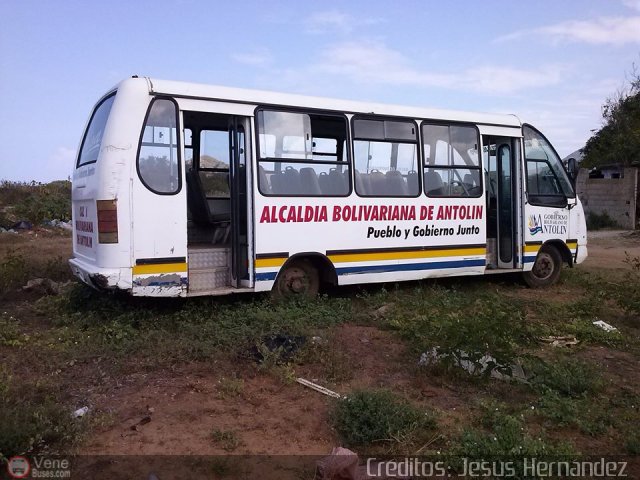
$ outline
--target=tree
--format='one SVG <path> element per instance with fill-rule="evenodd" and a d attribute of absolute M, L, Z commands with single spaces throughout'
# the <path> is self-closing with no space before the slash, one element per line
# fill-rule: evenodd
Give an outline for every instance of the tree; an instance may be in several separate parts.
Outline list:
<path fill-rule="evenodd" d="M 602 108 L 604 124 L 587 142 L 583 150 L 584 157 L 582 166 L 589 168 L 615 164 L 627 166 L 640 166 L 640 76 L 634 64 L 632 71 L 629 87 L 619 91 L 613 96 L 607 99 Z"/>

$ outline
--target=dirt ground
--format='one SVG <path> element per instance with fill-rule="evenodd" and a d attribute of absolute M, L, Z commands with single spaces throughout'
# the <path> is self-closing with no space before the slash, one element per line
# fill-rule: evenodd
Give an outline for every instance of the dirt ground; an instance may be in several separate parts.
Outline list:
<path fill-rule="evenodd" d="M 230 453 L 221 443 L 212 441 L 211 432 L 215 430 L 234 431 L 237 439 L 232 454 L 291 454 L 324 455 L 339 443 L 327 414 L 334 400 L 291 381 L 260 370 L 250 361 L 183 364 L 170 370 L 148 371 L 131 371 L 117 378 L 109 377 L 98 381 L 94 365 L 88 360 L 79 363 L 65 373 L 70 384 L 75 379 L 86 383 L 81 399 L 94 412 L 100 412 L 104 419 L 77 448 L 77 453 L 92 455 L 160 454 L 165 455 L 213 455 Z M 341 394 L 358 388 L 379 387 L 401 392 L 407 397 L 427 404 L 444 413 L 442 422 L 457 425 L 469 414 L 464 412 L 477 387 L 415 374 L 417 360 L 392 333 L 374 327 L 346 324 L 337 328 L 332 337 L 352 375 L 331 386 Z M 579 268 L 588 271 L 625 268 L 626 251 L 633 256 L 640 256 L 640 234 L 627 232 L 604 231 L 592 233 L 589 238 L 589 258 Z M 10 240 L 5 233 L 0 240 L 0 255 L 4 257 L 8 250 L 54 258 L 69 255 L 70 237 L 23 234 Z M 594 347 L 581 353 L 596 359 L 606 369 L 610 370 L 620 384 L 640 385 L 640 365 L 637 358 L 622 352 L 612 352 L 601 347 Z M 291 374 L 312 380 L 316 379 L 314 365 L 300 365 Z M 570 287 L 561 287 L 543 294 L 562 298 L 571 294 Z M 492 386 L 494 395 L 509 395 L 509 386 L 500 384 Z M 6 299 L 3 309 L 19 309 L 19 299 Z M 604 442 L 591 438 L 590 451 L 597 452 Z M 229 389 L 229 378 L 241 379 L 241 388 Z M 476 282 L 488 281 L 477 277 Z"/>

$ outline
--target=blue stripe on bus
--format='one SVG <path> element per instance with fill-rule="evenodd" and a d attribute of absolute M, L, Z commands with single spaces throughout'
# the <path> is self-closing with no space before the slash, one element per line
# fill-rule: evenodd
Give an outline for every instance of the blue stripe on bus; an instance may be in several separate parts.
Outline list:
<path fill-rule="evenodd" d="M 264 273 L 256 273 L 255 277 L 255 281 L 268 281 L 275 280 L 276 276 L 277 276 L 277 272 L 266 272 Z"/>
<path fill-rule="evenodd" d="M 418 263 L 364 266 L 344 267 L 335 269 L 339 275 L 345 275 L 365 273 L 382 273 L 400 271 L 429 270 L 481 266 L 485 266 L 486 262 L 485 259 L 477 259 L 475 260 L 445 261 L 439 262 Z"/>
<path fill-rule="evenodd" d="M 369 273 L 383 273 L 401 271 L 428 270 L 483 266 L 487 265 L 485 259 L 476 259 L 474 260 L 446 261 L 439 262 L 396 264 L 344 267 L 336 268 L 337 275 L 345 275 Z M 265 272 L 263 273 L 256 273 L 255 278 L 256 281 L 270 281 L 276 278 L 278 272 Z"/>
<path fill-rule="evenodd" d="M 526 263 L 530 262 L 532 263 L 536 261 L 537 255 L 532 255 L 534 256 L 524 256 L 523 258 L 523 262 Z"/>

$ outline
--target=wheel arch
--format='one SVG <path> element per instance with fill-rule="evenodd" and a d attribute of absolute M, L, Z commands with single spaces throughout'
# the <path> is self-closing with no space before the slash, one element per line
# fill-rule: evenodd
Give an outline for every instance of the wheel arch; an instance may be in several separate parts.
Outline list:
<path fill-rule="evenodd" d="M 276 277 L 276 281 L 289 264 L 295 261 L 304 259 L 310 262 L 318 272 L 321 283 L 327 285 L 334 286 L 338 284 L 337 273 L 335 267 L 326 255 L 318 252 L 299 252 L 289 257 L 279 270 Z"/>
<path fill-rule="evenodd" d="M 547 241 L 543 243 L 540 250 L 541 250 L 546 246 L 551 246 L 555 248 L 560 254 L 562 258 L 569 266 L 569 267 L 573 267 L 573 257 L 569 248 L 566 243 L 562 240 L 558 239 L 553 239 Z"/>

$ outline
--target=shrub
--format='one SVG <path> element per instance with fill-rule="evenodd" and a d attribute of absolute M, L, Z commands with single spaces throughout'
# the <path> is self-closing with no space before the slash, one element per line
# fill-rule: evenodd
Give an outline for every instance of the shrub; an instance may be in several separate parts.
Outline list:
<path fill-rule="evenodd" d="M 338 402 L 333 412 L 333 424 L 347 446 L 362 446 L 371 444 L 375 442 L 401 442 L 408 441 L 417 430 L 433 428 L 435 423 L 430 413 L 420 411 L 390 392 L 386 391 L 360 391 L 352 393 L 349 397 Z"/>
<path fill-rule="evenodd" d="M 551 363 L 541 361 L 532 365 L 532 370 L 534 375 L 533 384 L 544 391 L 550 390 L 566 397 L 583 397 L 588 393 L 592 393 L 598 391 L 603 385 L 602 377 L 594 365 L 568 357 L 558 359 Z"/>
<path fill-rule="evenodd" d="M 590 230 L 597 230 L 609 228 L 619 228 L 619 226 L 615 220 L 611 218 L 607 212 L 603 210 L 603 212 L 599 214 L 594 212 L 589 212 L 586 219 L 587 229 Z"/>
<path fill-rule="evenodd" d="M 19 220 L 28 220 L 35 224 L 39 224 L 44 220 L 57 219 L 67 221 L 71 219 L 71 181 L 56 181 L 46 184 L 35 182 L 26 183 L 18 182 L 10 182 L 5 180 L 0 183 L 0 205 L 11 206 L 14 219 Z M 4 223 L 8 223 L 8 217 L 5 213 Z"/>
<path fill-rule="evenodd" d="M 628 312 L 636 315 L 640 314 L 640 257 L 631 257 L 627 252 L 625 261 L 630 267 L 630 271 L 626 271 L 624 282 L 616 289 L 616 296 L 618 304 Z"/>

